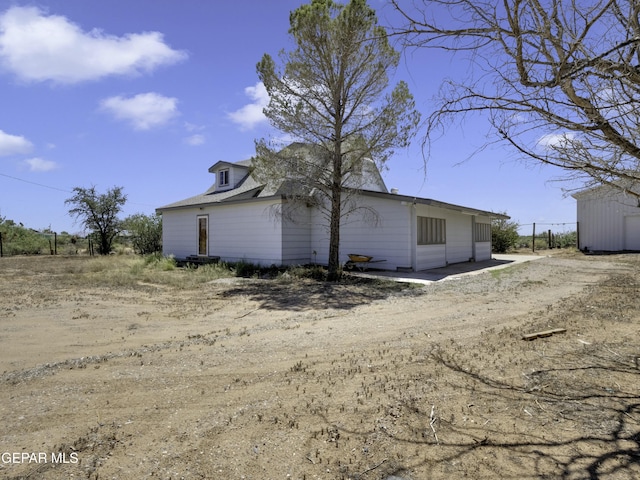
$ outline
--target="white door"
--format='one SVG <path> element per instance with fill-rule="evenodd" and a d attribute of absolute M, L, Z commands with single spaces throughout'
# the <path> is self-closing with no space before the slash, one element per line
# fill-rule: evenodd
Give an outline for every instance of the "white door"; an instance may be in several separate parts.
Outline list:
<path fill-rule="evenodd" d="M 635 250 L 640 251 L 640 215 L 630 215 L 625 217 L 625 241 L 624 246 L 625 250 Z"/>

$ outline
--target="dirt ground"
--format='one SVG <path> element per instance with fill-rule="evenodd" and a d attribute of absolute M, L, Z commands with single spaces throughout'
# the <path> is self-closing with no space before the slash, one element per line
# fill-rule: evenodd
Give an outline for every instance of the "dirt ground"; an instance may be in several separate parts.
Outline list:
<path fill-rule="evenodd" d="M 586 256 L 577 253 L 556 255 L 492 272 L 420 286 L 374 283 L 325 284 L 296 278 L 215 280 L 196 284 L 180 283 L 189 273 L 176 270 L 134 281 L 107 272 L 103 259 L 36 257 L 0 258 L 0 478 L 17 479 L 361 479 L 640 479 L 640 255 Z M 523 334 L 561 327 L 567 332 L 525 342 Z"/>

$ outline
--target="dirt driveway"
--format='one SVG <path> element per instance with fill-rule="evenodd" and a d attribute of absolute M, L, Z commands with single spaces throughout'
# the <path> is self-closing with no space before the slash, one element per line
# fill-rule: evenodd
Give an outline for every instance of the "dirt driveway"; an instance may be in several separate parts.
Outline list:
<path fill-rule="evenodd" d="M 0 478 L 181 479 L 498 479 L 640 479 L 640 346 L 640 256 L 589 257 L 571 253 L 423 286 L 371 283 L 326 284 L 285 276 L 275 280 L 221 279 L 191 285 L 187 272 L 149 272 L 132 260 L 113 257 L 111 267 L 90 258 L 0 258 Z M 567 332 L 531 341 L 522 340 L 522 334 L 562 327 Z"/>

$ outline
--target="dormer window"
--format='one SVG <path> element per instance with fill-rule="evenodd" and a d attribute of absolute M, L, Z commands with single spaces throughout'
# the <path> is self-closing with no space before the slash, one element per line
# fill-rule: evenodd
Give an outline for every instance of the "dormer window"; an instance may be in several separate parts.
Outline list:
<path fill-rule="evenodd" d="M 225 170 L 220 170 L 218 173 L 218 186 L 228 186 L 229 184 L 229 169 L 223 169 Z"/>

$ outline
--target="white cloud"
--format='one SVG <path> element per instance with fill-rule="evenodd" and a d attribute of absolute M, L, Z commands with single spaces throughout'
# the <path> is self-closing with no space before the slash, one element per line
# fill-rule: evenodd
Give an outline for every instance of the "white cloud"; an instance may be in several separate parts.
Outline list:
<path fill-rule="evenodd" d="M 195 132 L 202 131 L 206 128 L 204 126 L 190 123 L 191 122 L 185 122 L 184 125 L 185 129 L 189 132 Z"/>
<path fill-rule="evenodd" d="M 237 110 L 228 114 L 228 117 L 235 123 L 240 125 L 243 130 L 249 130 L 267 120 L 263 113 L 263 109 L 269 104 L 269 96 L 263 82 L 259 82 L 254 86 L 246 87 L 244 91 L 247 96 L 252 99 L 252 103 L 248 104 Z"/>
<path fill-rule="evenodd" d="M 177 107 L 178 100 L 176 98 L 168 97 L 155 93 L 149 92 L 150 93 L 139 94 L 129 98 L 121 96 L 116 96 L 107 98 L 101 101 L 101 109 L 108 112 L 118 119 L 130 122 L 136 130 L 148 130 L 163 125 L 179 114 Z"/>
<path fill-rule="evenodd" d="M 185 143 L 186 143 L 191 146 L 197 146 L 201 145 L 205 143 L 205 136 L 201 134 L 195 134 L 185 138 Z"/>
<path fill-rule="evenodd" d="M 162 65 L 175 63 L 187 57 L 185 52 L 171 49 L 164 41 L 160 32 L 131 33 L 120 37 L 108 34 L 96 29 L 86 32 L 63 16 L 48 15 L 37 7 L 13 7 L 0 14 L 0 65 L 26 81 L 51 81 L 68 84 L 97 79 L 111 75 L 132 75 L 151 71 Z"/>
<path fill-rule="evenodd" d="M 30 152 L 34 146 L 29 141 L 22 136 L 8 134 L 0 130 L 0 156 L 5 156 L 17 154 L 24 154 Z"/>
<path fill-rule="evenodd" d="M 59 168 L 56 162 L 36 157 L 36 158 L 27 159 L 24 162 L 28 167 L 30 171 L 35 172 L 45 172 L 53 170 Z"/>
<path fill-rule="evenodd" d="M 545 150 L 550 150 L 554 148 L 560 148 L 569 146 L 576 138 L 575 134 L 569 132 L 565 132 L 567 133 L 557 134 L 558 133 L 544 135 L 538 139 L 537 144 L 539 147 Z"/>

